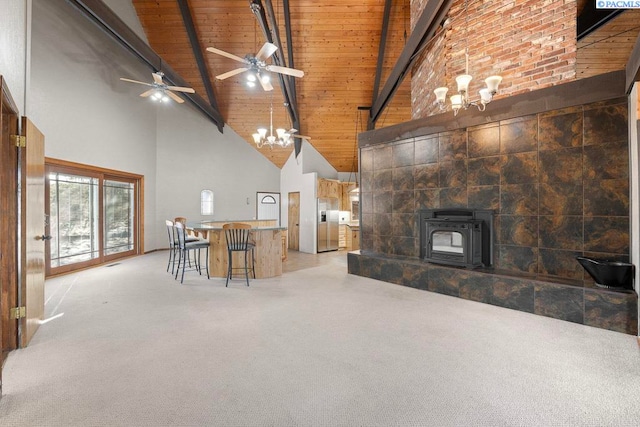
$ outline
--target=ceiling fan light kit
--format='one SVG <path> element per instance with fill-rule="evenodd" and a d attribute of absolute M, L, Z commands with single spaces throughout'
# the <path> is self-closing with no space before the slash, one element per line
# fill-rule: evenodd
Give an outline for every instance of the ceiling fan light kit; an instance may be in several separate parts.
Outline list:
<path fill-rule="evenodd" d="M 269 72 L 273 72 L 288 75 L 295 77 L 304 77 L 304 71 L 291 68 L 267 64 L 266 60 L 270 58 L 277 50 L 277 46 L 271 43 L 267 42 L 261 48 L 255 56 L 248 54 L 243 58 L 216 48 L 210 47 L 206 49 L 209 52 L 232 59 L 245 65 L 244 66 L 216 76 L 216 79 L 223 80 L 241 73 L 247 72 L 246 81 L 247 86 L 252 88 L 256 86 L 257 81 L 265 91 L 269 91 L 273 90 L 270 77 Z"/>
<path fill-rule="evenodd" d="M 169 97 L 163 92 L 165 91 L 157 90 L 151 95 L 151 99 L 155 101 L 162 102 L 167 102 L 169 101 Z"/>
<path fill-rule="evenodd" d="M 171 99 L 178 103 L 183 103 L 184 100 L 172 92 L 196 93 L 193 88 L 174 86 L 167 85 L 163 80 L 164 73 L 161 71 L 156 72 L 152 73 L 153 81 L 152 83 L 143 82 L 126 78 L 120 78 L 120 80 L 131 83 L 139 84 L 152 87 L 150 89 L 140 94 L 141 97 L 150 97 L 153 101 L 162 102 L 167 102 Z"/>

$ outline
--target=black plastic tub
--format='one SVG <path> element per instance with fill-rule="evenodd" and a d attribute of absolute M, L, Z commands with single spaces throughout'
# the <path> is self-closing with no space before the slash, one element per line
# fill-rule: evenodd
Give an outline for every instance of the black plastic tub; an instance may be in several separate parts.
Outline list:
<path fill-rule="evenodd" d="M 618 261 L 590 258 L 579 256 L 576 259 L 595 281 L 596 285 L 603 288 L 624 289 L 633 290 L 634 268 L 633 264 Z"/>

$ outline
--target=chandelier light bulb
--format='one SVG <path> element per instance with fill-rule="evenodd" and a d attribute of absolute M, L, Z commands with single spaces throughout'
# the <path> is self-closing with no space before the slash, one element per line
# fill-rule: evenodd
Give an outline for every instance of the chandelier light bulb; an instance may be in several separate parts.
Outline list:
<path fill-rule="evenodd" d="M 434 90 L 437 100 L 437 102 L 442 103 L 446 102 L 446 95 L 448 91 L 448 87 L 439 87 Z"/>
<path fill-rule="evenodd" d="M 456 81 L 458 86 L 458 92 L 462 93 L 466 93 L 468 90 L 469 84 L 472 80 L 472 76 L 467 74 L 466 74 L 456 77 Z"/>
<path fill-rule="evenodd" d="M 255 143 L 258 148 L 261 148 L 267 144 L 271 149 L 275 146 L 283 147 L 284 148 L 293 143 L 293 139 L 289 133 L 283 128 L 276 128 L 274 136 L 273 115 L 273 106 L 271 103 L 270 112 L 270 125 L 269 130 L 265 127 L 258 128 L 256 133 L 252 135 Z M 259 76 L 262 82 L 263 76 Z"/>
<path fill-rule="evenodd" d="M 485 80 L 486 86 L 487 84 L 487 88 L 493 95 L 497 92 L 499 84 L 501 83 L 502 79 L 502 77 L 498 75 L 494 75 L 487 78 Z"/>
<path fill-rule="evenodd" d="M 488 104 L 492 99 L 492 95 L 489 89 L 488 88 L 484 88 L 479 91 L 480 97 L 480 102 L 483 104 Z"/>

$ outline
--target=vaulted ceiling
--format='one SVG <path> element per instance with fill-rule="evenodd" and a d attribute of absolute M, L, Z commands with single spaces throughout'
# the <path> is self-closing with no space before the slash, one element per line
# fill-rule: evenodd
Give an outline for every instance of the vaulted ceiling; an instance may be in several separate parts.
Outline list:
<path fill-rule="evenodd" d="M 299 134 L 309 136 L 311 144 L 339 171 L 348 172 L 357 169 L 356 136 L 356 123 L 360 131 L 365 130 L 368 112 L 357 108 L 372 105 L 374 81 L 383 24 L 384 0 L 361 0 L 354 2 L 339 0 L 298 0 L 290 2 L 274 0 L 259 2 L 267 13 L 270 2 L 276 19 L 283 52 L 277 52 L 286 60 L 292 53 L 293 67 L 304 71 L 304 77 L 295 79 L 296 103 L 299 122 Z M 209 79 L 220 112 L 226 123 L 253 147 L 252 135 L 260 125 L 269 127 L 270 104 L 273 103 L 273 126 L 288 129 L 293 127 L 278 80 L 272 76 L 273 91 L 266 92 L 259 86 L 249 89 L 244 83 L 246 77 L 242 74 L 220 81 L 214 77 L 243 65 L 231 59 L 204 51 L 209 46 L 243 57 L 247 54 L 255 54 L 266 41 L 261 25 L 252 11 L 249 0 L 191 0 L 187 2 L 208 74 L 204 79 L 198 67 L 180 8 L 180 1 L 134 0 L 133 4 L 152 48 L 203 97 L 207 98 L 204 80 Z M 410 2 L 406 0 L 391 7 L 383 72 L 383 81 L 392 69 L 410 31 Z M 405 79 L 377 124 L 384 126 L 411 120 L 410 79 Z M 261 147 L 261 152 L 278 167 L 282 167 L 294 149 Z M 289 3 L 291 46 L 287 43 L 283 3 Z"/>
<path fill-rule="evenodd" d="M 152 49 L 192 87 L 219 111 L 225 123 L 278 167 L 282 167 L 294 148 L 256 148 L 251 136 L 259 126 L 269 127 L 271 104 L 273 108 L 273 126 L 288 129 L 295 126 L 337 171 L 346 172 L 357 170 L 356 133 L 366 130 L 369 112 L 358 107 L 372 106 L 377 69 L 380 65 L 380 88 L 391 74 L 411 35 L 411 0 L 390 1 L 387 18 L 385 51 L 380 55 L 381 40 L 384 35 L 385 2 L 381 0 L 294 0 L 132 0 Z M 588 1 L 578 0 L 578 33 L 585 22 L 592 27 L 580 37 L 577 47 L 577 77 L 581 78 L 624 68 L 638 36 L 639 11 L 629 10 L 600 20 L 601 12 L 587 11 Z M 240 57 L 258 52 L 268 36 L 280 39 L 282 49 L 278 53 L 282 65 L 305 71 L 304 78 L 291 78 L 294 86 L 281 90 L 283 81 L 272 77 L 273 91 L 267 92 L 260 87 L 247 88 L 244 73 L 219 81 L 215 76 L 237 68 L 241 64 L 229 58 L 207 52 L 206 47 L 214 47 Z M 410 74 L 397 88 L 375 124 L 379 128 L 411 120 Z M 262 22 L 252 10 L 251 4 L 259 4 L 268 19 Z M 286 105 L 284 92 L 289 94 L 291 102 Z M 264 22 L 270 28 L 267 34 Z"/>

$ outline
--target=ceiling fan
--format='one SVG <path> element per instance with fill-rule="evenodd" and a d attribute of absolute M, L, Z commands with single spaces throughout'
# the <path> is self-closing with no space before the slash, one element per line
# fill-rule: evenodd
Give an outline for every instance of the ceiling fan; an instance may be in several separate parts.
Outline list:
<path fill-rule="evenodd" d="M 196 93 L 193 88 L 173 86 L 167 85 L 163 80 L 164 72 L 159 71 L 152 73 L 153 79 L 153 83 L 148 83 L 125 78 L 120 78 L 122 81 L 150 86 L 152 88 L 139 95 L 142 97 L 147 97 L 151 96 L 154 100 L 159 101 L 168 102 L 169 98 L 173 99 L 176 103 L 183 103 L 184 100 L 172 92 Z"/>
<path fill-rule="evenodd" d="M 288 137 L 295 138 L 311 140 L 311 137 L 303 135 L 299 135 L 297 134 L 298 130 L 294 128 L 293 128 L 285 132 L 290 136 Z"/>
<path fill-rule="evenodd" d="M 254 86 L 257 79 L 265 91 L 272 91 L 273 87 L 270 82 L 269 75 L 263 71 L 275 72 L 296 77 L 304 77 L 304 71 L 291 68 L 268 64 L 265 61 L 273 55 L 277 50 L 277 46 L 271 43 L 266 42 L 255 56 L 248 54 L 243 58 L 212 47 L 207 47 L 207 51 L 235 60 L 244 64 L 244 66 L 216 76 L 217 79 L 223 80 L 246 71 L 251 71 L 247 75 L 247 82 L 250 87 Z"/>

